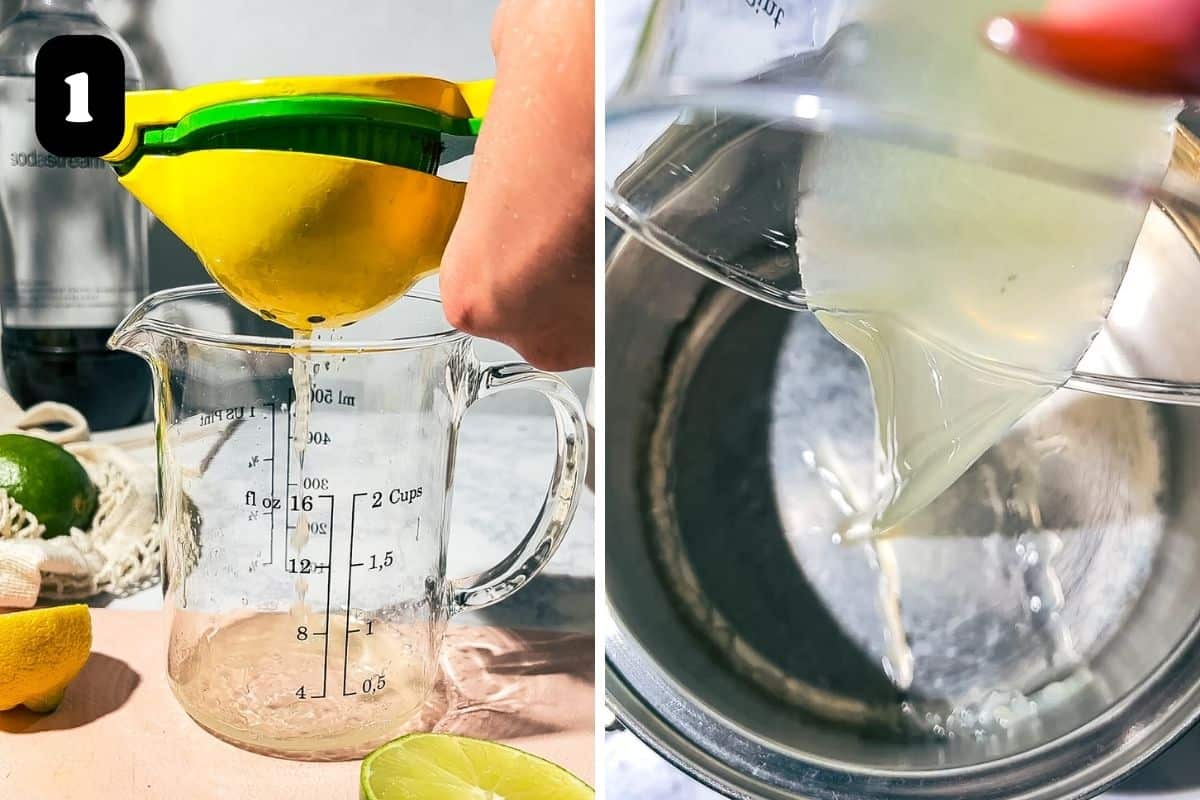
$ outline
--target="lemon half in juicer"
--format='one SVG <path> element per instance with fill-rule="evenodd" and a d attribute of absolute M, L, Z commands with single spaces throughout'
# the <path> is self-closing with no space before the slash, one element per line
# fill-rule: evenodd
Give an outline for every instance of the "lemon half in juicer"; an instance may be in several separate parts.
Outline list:
<path fill-rule="evenodd" d="M 262 316 L 296 330 L 337 327 L 356 321 L 389 304 L 437 267 L 462 205 L 466 184 L 437 176 L 439 167 L 471 153 L 491 96 L 491 80 L 461 84 L 420 76 L 353 76 L 347 77 L 285 78 L 211 84 L 183 90 L 133 92 L 126 95 L 126 132 L 121 144 L 104 158 L 115 166 L 120 182 L 195 252 L 213 278 L 237 301 Z"/>

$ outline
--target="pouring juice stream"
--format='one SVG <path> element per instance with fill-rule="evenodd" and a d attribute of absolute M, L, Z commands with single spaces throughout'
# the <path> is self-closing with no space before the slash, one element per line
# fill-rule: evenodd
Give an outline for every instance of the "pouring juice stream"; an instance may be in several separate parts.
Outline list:
<path fill-rule="evenodd" d="M 1040 184 L 980 164 L 835 133 L 825 138 L 815 168 L 807 174 L 797 222 L 803 284 L 821 324 L 862 358 L 869 372 L 877 408 L 880 466 L 874 485 L 862 487 L 871 502 L 849 526 L 851 534 L 874 535 L 891 529 L 936 498 L 1017 421 L 1069 375 L 1100 328 L 1120 282 L 1148 206 L 1147 202 Z M 919 110 L 921 125 L 979 136 L 999 145 L 1100 174 L 1163 174 L 1170 156 L 1172 108 L 1163 103 L 1107 95 L 1053 82 L 989 53 L 978 44 L 980 27 L 993 13 L 1041 5 L 983 0 L 951 4 L 870 0 L 854 7 L 866 43 L 858 60 L 848 58 L 824 78 L 831 88 L 879 105 Z"/>
<path fill-rule="evenodd" d="M 865 540 L 866 556 L 877 576 L 876 592 L 886 675 L 901 691 L 910 688 L 916 668 L 900 600 L 902 566 L 886 536 L 939 534 L 919 512 L 945 491 L 1019 420 L 1065 381 L 1104 322 L 1149 205 L 1141 201 L 1054 187 L 964 160 L 897 147 L 843 133 L 824 137 L 816 166 L 801 177 L 804 190 L 796 224 L 804 289 L 821 325 L 863 359 L 877 406 L 877 473 L 866 476 L 840 474 L 835 465 L 820 465 L 840 483 L 836 490 L 853 504 L 835 537 L 847 542 Z M 979 43 L 979 32 L 990 15 L 1040 6 L 1039 2 L 980 0 L 951 4 L 924 1 L 866 0 L 850 10 L 863 33 L 855 52 L 824 61 L 829 88 L 881 105 L 919 111 L 922 126 L 983 137 L 992 143 L 1092 172 L 1162 176 L 1170 157 L 1172 106 L 1103 94 L 1046 80 L 988 52 Z M 1026 589 L 1031 624 L 1048 636 L 1047 667 L 1079 662 L 1068 633 L 1055 621 L 1063 600 L 1047 546 Z M 1020 546 L 1049 535 L 1034 531 L 1022 538 Z"/>

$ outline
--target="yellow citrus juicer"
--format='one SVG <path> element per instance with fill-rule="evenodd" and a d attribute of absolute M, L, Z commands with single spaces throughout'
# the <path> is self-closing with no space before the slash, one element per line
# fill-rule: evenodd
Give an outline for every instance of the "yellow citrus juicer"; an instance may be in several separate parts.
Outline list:
<path fill-rule="evenodd" d="M 121 183 L 195 252 L 214 279 L 239 302 L 264 317 L 296 330 L 337 327 L 356 321 L 392 302 L 422 277 L 435 271 L 462 205 L 466 184 L 437 176 L 438 167 L 471 153 L 491 96 L 492 82 L 455 83 L 421 75 L 280 78 L 217 83 L 187 89 L 130 92 L 126 97 L 126 128 L 121 144 L 104 158 L 116 168 Z"/>

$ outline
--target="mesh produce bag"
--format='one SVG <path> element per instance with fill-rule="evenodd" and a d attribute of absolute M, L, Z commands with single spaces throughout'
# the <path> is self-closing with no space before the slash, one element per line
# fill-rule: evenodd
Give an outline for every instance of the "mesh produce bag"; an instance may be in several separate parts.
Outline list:
<path fill-rule="evenodd" d="M 72 529 L 69 535 L 45 539 L 45 527 L 27 510 L 0 488 L 0 607 L 31 607 L 39 598 L 54 600 L 79 600 L 104 592 L 124 596 L 156 582 L 161 560 L 161 543 L 155 519 L 155 474 L 152 466 L 140 463 L 115 446 L 91 441 L 86 419 L 74 408 L 58 403 L 42 403 L 23 411 L 9 396 L 0 392 L 0 433 L 22 433 L 58 443 L 78 458 L 98 490 L 98 508 L 88 530 Z"/>

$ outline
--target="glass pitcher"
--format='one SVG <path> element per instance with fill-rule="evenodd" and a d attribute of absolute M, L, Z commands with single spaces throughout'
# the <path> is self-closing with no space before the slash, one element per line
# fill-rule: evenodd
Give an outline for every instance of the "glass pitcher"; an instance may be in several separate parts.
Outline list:
<path fill-rule="evenodd" d="M 187 713 L 212 733 L 247 748 L 293 758 L 331 759 L 357 757 L 399 733 L 423 704 L 434 682 L 443 630 L 451 615 L 500 602 L 540 572 L 561 542 L 576 509 L 586 463 L 586 424 L 578 401 L 560 379 L 521 363 L 481 365 L 473 354 L 471 338 L 449 327 L 435 298 L 412 292 L 382 313 L 341 332 L 345 340 L 280 338 L 281 329 L 245 311 L 215 285 L 164 291 L 145 299 L 115 331 L 110 345 L 145 357 L 155 376 L 160 505 L 165 540 L 164 583 L 170 630 L 168 669 L 172 689 Z M 546 499 L 530 531 L 502 563 L 475 576 L 451 580 L 446 573 L 450 508 L 458 427 L 468 408 L 479 398 L 520 388 L 539 392 L 551 402 L 557 426 L 557 458 Z"/>
<path fill-rule="evenodd" d="M 981 37 L 991 15 L 1041 6 L 1037 0 L 977 0 L 949 5 L 926 0 L 659 0 L 653 3 L 623 82 L 606 107 L 606 216 L 633 238 L 692 270 L 763 302 L 793 310 L 809 308 L 814 286 L 806 267 L 829 254 L 892 264 L 890 279 L 899 305 L 925 302 L 930 287 L 908 280 L 906 265 L 937 257 L 935 248 L 955 248 L 960 262 L 1034 264 L 1045 243 L 1042 221 L 1069 212 L 1109 221 L 1096 226 L 1118 243 L 1111 248 L 1082 235 L 1068 256 L 1082 262 L 1112 261 L 1110 300 L 1121 283 L 1126 259 L 1152 202 L 1191 227 L 1197 218 L 1196 139 L 1182 131 L 1172 160 L 1168 131 L 1179 104 L 1098 94 L 1023 69 L 988 50 Z M 1163 378 L 1135 364 L 1108 365 L 1096 372 L 1080 367 L 1067 377 L 1072 386 L 1192 402 L 1198 388 L 1191 375 L 1166 388 L 1137 380 Z M 907 181 L 909 209 L 861 205 L 862 187 L 842 194 L 828 191 L 852 161 L 879 170 L 879 183 Z M 1023 213 L 996 214 L 986 198 L 999 193 L 1027 200 Z M 934 228 L 921 212 L 940 197 L 950 207 Z M 971 197 L 962 187 L 973 187 L 987 226 L 972 218 Z M 971 70 L 975 83 L 956 83 L 956 72 Z M 1030 374 L 1030 378 L 1061 383 L 1065 376 Z M 887 225 L 871 226 L 885 213 Z M 1124 140 L 1144 142 L 1140 151 Z"/>

